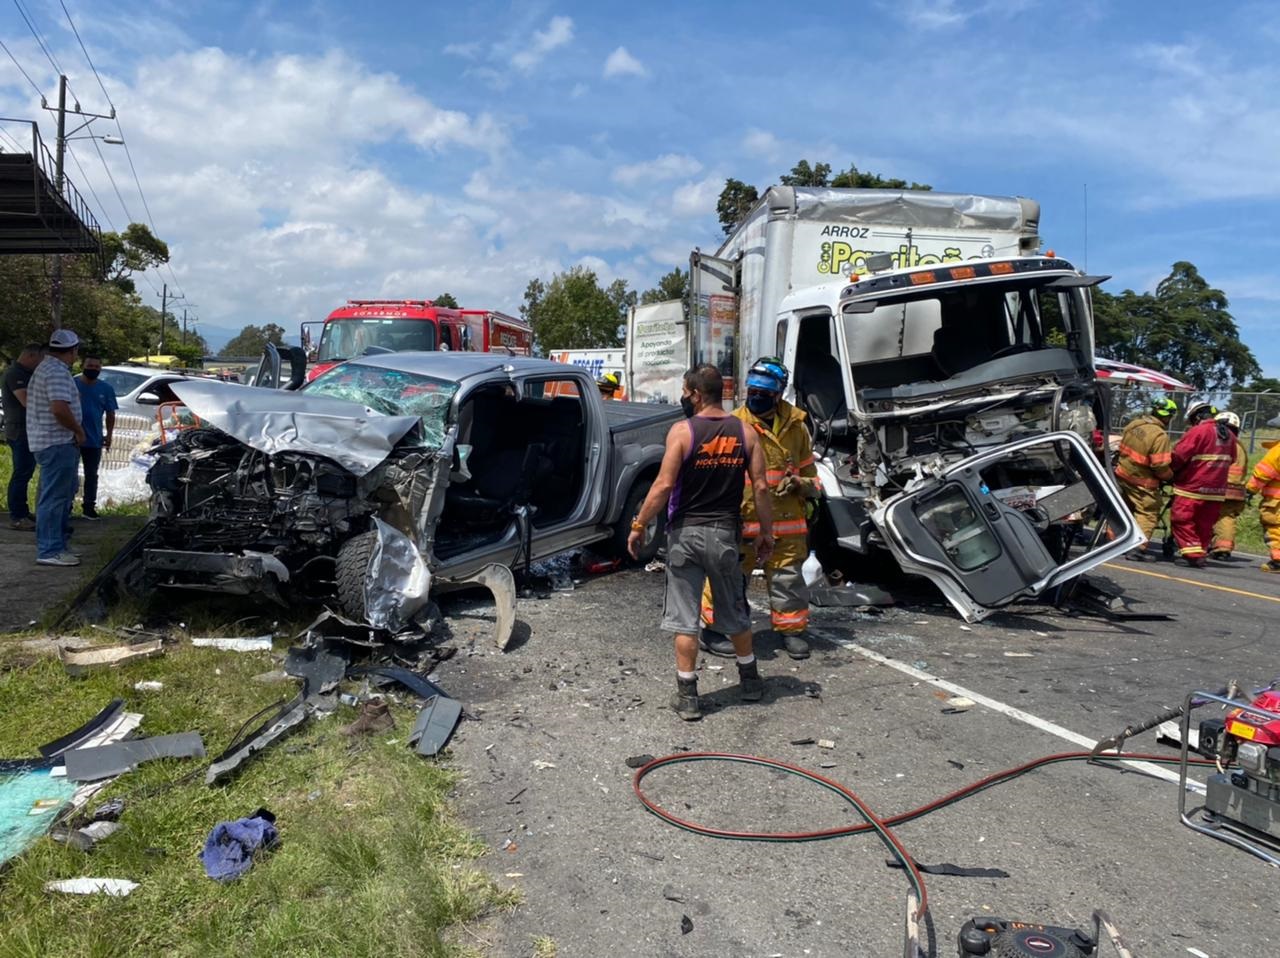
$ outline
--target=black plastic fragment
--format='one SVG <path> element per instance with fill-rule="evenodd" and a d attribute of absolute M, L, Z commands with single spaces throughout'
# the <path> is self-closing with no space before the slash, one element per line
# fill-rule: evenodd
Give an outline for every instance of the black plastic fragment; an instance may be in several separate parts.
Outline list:
<path fill-rule="evenodd" d="M 123 710 L 124 699 L 114 699 L 93 718 L 80 727 L 53 741 L 39 747 L 39 754 L 47 758 L 57 756 L 73 748 L 78 744 L 90 738 L 111 722 L 115 720 Z"/>
<path fill-rule="evenodd" d="M 625 764 L 631 768 L 640 768 L 654 761 L 654 755 L 646 754 L 629 757 L 625 760 Z"/>

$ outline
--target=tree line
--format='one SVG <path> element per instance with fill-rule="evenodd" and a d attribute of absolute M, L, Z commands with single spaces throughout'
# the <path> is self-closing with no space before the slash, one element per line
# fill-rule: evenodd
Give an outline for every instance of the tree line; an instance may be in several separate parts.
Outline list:
<path fill-rule="evenodd" d="M 1231 390 L 1280 393 L 1280 379 L 1264 377 L 1255 355 L 1241 339 L 1224 292 L 1211 286 L 1191 262 L 1178 261 L 1151 293 L 1092 291 L 1095 320 L 1095 348 L 1098 355 L 1157 369 L 1179 377 L 1203 392 Z M 169 248 L 144 225 L 134 223 L 122 232 L 103 234 L 104 261 L 81 256 L 64 258 L 63 322 L 84 340 L 86 350 L 114 362 L 160 349 L 160 311 L 142 302 L 132 274 L 169 262 Z M 621 346 L 631 306 L 686 298 L 690 274 L 677 265 L 650 288 L 637 293 L 624 278 L 603 284 L 592 269 L 576 266 L 547 278 L 529 280 L 519 312 L 532 326 L 538 351 Z M 7 307 L 0 313 L 0 359 L 11 360 L 25 343 L 46 340 L 49 328 L 50 263 L 45 256 L 0 256 L 0 296 Z M 860 170 L 853 165 L 833 175 L 831 164 L 802 159 L 778 178 L 781 185 L 930 190 L 931 186 Z M 740 180 L 728 178 L 720 195 L 716 211 L 726 234 L 731 233 L 757 203 L 762 192 Z M 218 354 L 222 357 L 255 357 L 267 342 L 282 343 L 288 338 L 281 324 L 246 325 Z M 164 350 L 192 366 L 210 352 L 202 336 L 190 330 L 184 343 L 178 319 L 170 313 L 164 317 Z M 437 305 L 459 308 L 456 298 L 446 292 L 434 298 Z"/>
<path fill-rule="evenodd" d="M 161 336 L 161 311 L 143 302 L 133 275 L 169 262 L 169 247 L 144 224 L 132 223 L 123 231 L 102 234 L 103 258 L 71 254 L 63 256 L 62 325 L 75 331 L 83 343 L 81 354 L 99 356 L 109 363 L 149 353 L 157 355 L 162 339 L 165 353 L 178 356 L 181 362 L 195 366 L 208 349 L 201 335 L 188 329 L 184 341 L 180 318 L 166 310 Z M 50 332 L 52 259 L 42 255 L 0 255 L 0 359 L 11 362 L 26 343 L 47 341 Z"/>

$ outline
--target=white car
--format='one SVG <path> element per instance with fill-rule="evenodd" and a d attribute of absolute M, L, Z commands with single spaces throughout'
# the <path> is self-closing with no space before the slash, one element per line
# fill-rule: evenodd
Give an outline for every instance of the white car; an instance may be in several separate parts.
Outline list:
<path fill-rule="evenodd" d="M 172 389 L 172 384 L 186 380 L 188 376 L 143 366 L 112 365 L 103 367 L 99 380 L 109 383 L 115 391 L 119 407 L 119 414 L 137 416 L 154 420 L 157 407 L 162 403 L 179 401 Z"/>

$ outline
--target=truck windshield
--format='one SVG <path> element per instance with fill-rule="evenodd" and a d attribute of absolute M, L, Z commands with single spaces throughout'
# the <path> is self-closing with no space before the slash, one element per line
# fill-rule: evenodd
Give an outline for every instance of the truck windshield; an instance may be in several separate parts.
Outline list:
<path fill-rule="evenodd" d="M 437 348 L 436 324 L 428 319 L 361 317 L 326 321 L 324 325 L 317 357 L 318 362 L 334 362 L 360 357 L 370 346 L 396 352 L 412 350 L 432 351 Z"/>
<path fill-rule="evenodd" d="M 356 402 L 388 415 L 404 415 L 417 416 L 421 419 L 424 444 L 437 448 L 443 441 L 450 405 L 458 387 L 458 383 L 394 369 L 362 365 L 358 363 L 344 363 L 323 373 L 305 387 L 305 392 Z"/>
<path fill-rule="evenodd" d="M 1080 290 L 1047 290 L 1044 277 L 1037 282 L 1001 282 L 928 290 L 877 301 L 873 312 L 859 312 L 867 304 L 847 303 L 843 313 L 843 325 L 855 388 L 889 387 L 912 383 L 941 382 L 993 360 L 1022 352 L 1051 349 L 1089 350 L 1084 302 Z"/>

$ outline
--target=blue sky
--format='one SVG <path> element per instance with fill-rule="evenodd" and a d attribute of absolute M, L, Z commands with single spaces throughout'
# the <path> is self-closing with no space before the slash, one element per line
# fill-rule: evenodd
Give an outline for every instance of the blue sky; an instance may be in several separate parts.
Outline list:
<path fill-rule="evenodd" d="M 727 175 L 765 187 L 802 157 L 931 183 L 940 190 L 1028 195 L 1042 202 L 1045 245 L 1083 266 L 1091 271 L 1114 275 L 1107 289 L 1151 289 L 1176 260 L 1187 259 L 1228 296 L 1241 332 L 1270 375 L 1280 376 L 1278 237 L 1280 214 L 1280 5 L 1145 3 L 907 0 L 808 7 L 800 20 L 783 4 L 205 2 L 65 0 L 118 112 L 154 223 L 173 250 L 172 268 L 150 278 L 180 286 L 213 342 L 248 322 L 316 320 L 349 296 L 430 296 L 448 289 L 467 304 L 516 311 L 527 280 L 582 263 L 640 289 L 722 238 L 713 207 Z M 115 188 L 90 142 L 78 141 L 69 171 L 107 226 L 146 218 L 121 148 L 101 146 Z M 106 106 L 57 0 L 21 0 L 86 110 Z M 0 36 L 39 87 L 53 98 L 57 76 L 13 4 L 0 11 Z M 0 113 L 36 117 L 39 96 L 8 59 L 0 56 Z"/>

